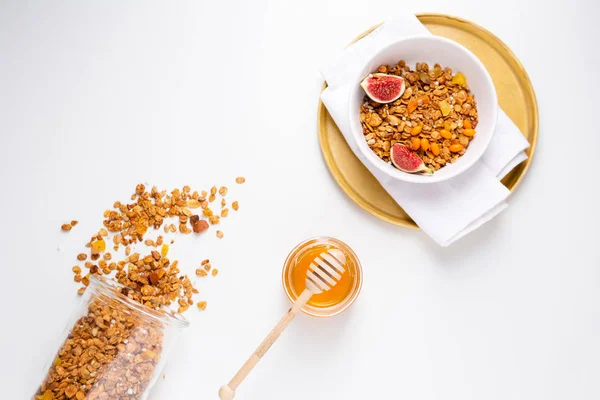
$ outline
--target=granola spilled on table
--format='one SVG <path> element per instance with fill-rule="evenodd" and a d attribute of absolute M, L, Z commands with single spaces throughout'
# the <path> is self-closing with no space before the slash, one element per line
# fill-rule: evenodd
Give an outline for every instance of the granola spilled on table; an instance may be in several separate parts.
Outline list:
<path fill-rule="evenodd" d="M 82 268 L 74 269 L 76 282 L 82 282 L 85 286 L 79 290 L 80 295 L 84 292 L 91 274 L 108 275 L 116 271 L 115 279 L 126 286 L 137 279 L 124 280 L 127 277 L 138 278 L 137 270 L 157 269 L 148 264 L 153 263 L 165 263 L 164 269 L 159 267 L 157 273 L 168 267 L 176 269 L 177 260 L 171 266 L 166 258 L 169 248 L 160 234 L 156 240 L 144 239 L 145 234 L 152 228 L 157 231 L 162 227 L 165 233 L 200 234 L 209 229 L 210 225 L 220 224 L 222 218 L 229 217 L 228 209 L 224 209 L 219 212 L 212 210 L 209 205 L 211 197 L 221 196 L 221 206 L 225 207 L 228 188 L 222 185 L 219 190 L 215 185 L 208 191 L 193 191 L 186 185 L 181 190 L 175 189 L 170 192 L 160 191 L 154 186 L 149 192 L 143 184 L 138 184 L 129 204 L 125 204 L 118 201 L 113 204 L 113 210 L 105 210 L 104 215 L 103 228 L 94 235 L 86 245 L 90 250 L 90 261 L 86 261 L 89 255 L 83 253 L 78 254 L 77 260 L 85 262 L 84 267 L 90 270 L 82 275 Z M 170 299 L 171 294 L 146 288 L 147 294 L 141 292 L 142 287 L 133 286 L 133 293 L 141 293 L 142 303 L 152 306 L 144 297 L 167 295 Z M 136 253 L 131 253 L 131 246 L 141 242 L 152 248 L 160 248 L 160 252 L 152 250 L 150 254 L 143 257 Z M 113 256 L 106 249 L 110 241 L 115 252 L 124 246 L 126 258 L 121 261 L 109 263 Z M 179 313 L 188 309 L 191 300 L 188 298 L 180 301 Z M 190 282 L 186 275 L 179 278 L 185 283 Z M 216 235 L 221 239 L 224 234 L 219 230 Z M 129 295 L 136 300 L 140 300 L 136 294 Z M 235 201 L 232 206 L 237 209 L 239 202 Z M 177 221 L 177 225 L 169 223 L 169 219 Z M 163 299 L 152 304 L 164 304 Z M 235 181 L 245 180 L 242 176 Z M 191 210 L 202 210 L 198 213 Z M 144 278 L 150 279 L 153 275 Z"/>
<path fill-rule="evenodd" d="M 382 161 L 390 162 L 390 149 L 398 142 L 417 154 L 428 168 L 435 171 L 449 163 L 453 163 L 464 154 L 474 136 L 478 120 L 476 102 L 467 85 L 465 77 L 461 72 L 454 74 L 450 68 L 443 68 L 437 63 L 431 69 L 427 63 L 417 63 L 414 71 L 402 60 L 395 65 L 383 65 L 378 68 L 377 73 L 404 77 L 406 87 L 401 97 L 391 103 L 383 104 L 372 100 L 366 95 L 360 110 L 360 119 L 367 144 Z"/>

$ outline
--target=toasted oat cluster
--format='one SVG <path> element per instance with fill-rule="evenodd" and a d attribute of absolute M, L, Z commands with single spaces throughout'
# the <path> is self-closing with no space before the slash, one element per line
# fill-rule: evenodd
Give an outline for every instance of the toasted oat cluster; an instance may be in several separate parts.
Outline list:
<path fill-rule="evenodd" d="M 159 361 L 163 345 L 163 335 L 161 327 L 132 313 L 125 305 L 105 296 L 97 295 L 88 307 L 88 313 L 77 321 L 61 348 L 34 398 L 40 400 L 87 399 L 137 400 L 141 399 L 154 373 L 156 365 Z"/>
<path fill-rule="evenodd" d="M 395 65 L 382 65 L 375 72 L 401 76 L 405 79 L 406 88 L 400 99 L 388 104 L 381 104 L 371 100 L 366 95 L 360 111 L 360 119 L 367 144 L 385 162 L 390 162 L 390 148 L 397 143 L 403 144 L 416 153 L 428 168 L 435 170 L 455 161 L 464 154 L 474 136 L 478 120 L 476 102 L 467 85 L 465 76 L 461 73 L 454 74 L 450 68 L 443 68 L 437 63 L 431 69 L 427 63 L 417 63 L 414 71 L 402 60 Z"/>

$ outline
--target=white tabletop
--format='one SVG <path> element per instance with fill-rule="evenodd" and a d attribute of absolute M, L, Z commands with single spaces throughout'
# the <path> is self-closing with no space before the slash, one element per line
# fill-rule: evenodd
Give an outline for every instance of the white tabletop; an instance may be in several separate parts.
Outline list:
<path fill-rule="evenodd" d="M 511 47 L 529 72 L 536 90 L 540 111 L 540 138 L 533 166 L 504 213 L 474 233 L 443 250 L 421 232 L 388 225 L 363 211 L 346 197 L 332 179 L 322 159 L 316 136 L 317 102 L 322 83 L 318 68 L 329 55 L 369 26 L 392 16 L 406 1 L 305 0 L 293 3 L 275 0 L 155 2 L 27 2 L 17 0 L 0 3 L 0 208 L 2 212 L 0 298 L 4 304 L 0 346 L 2 399 L 25 399 L 33 392 L 43 365 L 56 349 L 56 342 L 78 300 L 70 269 L 88 237 L 101 226 L 102 212 L 116 200 L 126 200 L 139 181 L 167 189 L 186 184 L 199 188 L 226 183 L 242 208 L 224 223 L 225 237 L 179 238 L 171 251 L 189 273 L 206 257 L 221 271 L 217 278 L 198 282 L 202 298 L 208 301 L 207 312 L 189 311 L 191 326 L 173 350 L 162 379 L 155 388 L 151 399 L 212 399 L 289 306 L 280 283 L 281 264 L 290 249 L 301 240 L 318 235 L 336 236 L 353 247 L 364 265 L 364 284 L 361 296 L 349 311 L 328 321 L 299 316 L 238 391 L 239 399 L 360 399 L 387 398 L 428 400 L 593 399 L 600 397 L 600 276 L 598 184 L 599 106 L 598 2 L 504 0 L 483 5 L 480 0 L 428 1 L 412 11 L 432 11 L 460 15 L 490 29 Z M 61 223 L 77 218 L 81 223 L 68 234 L 60 232 Z M 232 181 L 238 175 L 247 176 L 247 184 L 237 187 Z"/>

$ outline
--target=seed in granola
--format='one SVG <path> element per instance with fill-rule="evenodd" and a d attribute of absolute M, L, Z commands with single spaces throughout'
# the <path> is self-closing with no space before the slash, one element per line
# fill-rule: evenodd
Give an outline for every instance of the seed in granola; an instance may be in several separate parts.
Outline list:
<path fill-rule="evenodd" d="M 65 231 L 70 231 L 72 229 L 72 225 L 70 224 L 63 224 L 61 227 L 62 230 Z"/>
<path fill-rule="evenodd" d="M 241 177 L 237 177 L 235 180 L 237 184 L 241 184 L 245 183 L 246 179 L 245 178 L 240 176 Z"/>

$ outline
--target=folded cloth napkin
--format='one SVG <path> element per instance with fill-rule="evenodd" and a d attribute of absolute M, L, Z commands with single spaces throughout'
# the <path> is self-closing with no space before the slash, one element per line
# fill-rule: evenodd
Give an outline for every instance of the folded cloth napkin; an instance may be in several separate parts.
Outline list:
<path fill-rule="evenodd" d="M 417 184 L 400 181 L 387 176 L 379 171 L 362 155 L 352 137 L 349 124 L 348 105 L 350 91 L 361 68 L 374 53 L 402 37 L 430 33 L 413 14 L 404 14 L 394 20 L 386 22 L 370 34 L 337 54 L 330 63 L 320 70 L 328 85 L 321 98 L 354 153 L 363 163 L 392 197 L 423 230 L 427 234 L 442 246 L 446 246 L 489 221 L 507 207 L 506 199 L 510 193 L 499 180 L 527 157 L 524 151 L 529 145 L 517 127 L 503 111 L 499 110 L 497 126 L 488 148 L 480 160 L 471 168 L 458 176 L 443 182 L 427 184 Z"/>

